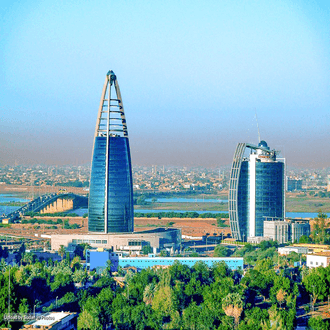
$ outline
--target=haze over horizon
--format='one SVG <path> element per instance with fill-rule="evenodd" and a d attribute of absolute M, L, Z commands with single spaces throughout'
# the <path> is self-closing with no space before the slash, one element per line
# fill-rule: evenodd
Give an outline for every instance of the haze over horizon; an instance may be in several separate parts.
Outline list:
<path fill-rule="evenodd" d="M 105 76 L 110 68 L 117 76 L 123 100 L 128 127 L 133 165 L 173 165 L 214 167 L 230 164 L 237 142 L 259 143 L 255 113 L 257 113 L 261 136 L 272 149 L 281 150 L 288 166 L 319 168 L 330 166 L 330 153 L 326 152 L 330 142 L 329 122 L 330 86 L 330 1 L 257 1 L 146 1 L 132 2 L 98 1 L 72 1 L 63 3 L 44 0 L 14 2 L 5 0 L 0 17 L 0 89 L 1 132 L 0 139 L 0 165 L 12 164 L 16 161 L 20 164 L 82 164 L 90 162 L 98 108 Z"/>

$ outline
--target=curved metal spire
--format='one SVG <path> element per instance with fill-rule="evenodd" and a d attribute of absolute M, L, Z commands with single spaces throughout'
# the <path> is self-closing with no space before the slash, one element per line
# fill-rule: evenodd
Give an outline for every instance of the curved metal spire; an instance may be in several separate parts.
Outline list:
<path fill-rule="evenodd" d="M 99 107 L 97 120 L 94 137 L 101 136 L 117 136 L 128 137 L 128 133 L 124 109 L 119 86 L 116 76 L 112 70 L 109 70 L 106 76 L 105 82 L 103 87 L 102 94 Z"/>

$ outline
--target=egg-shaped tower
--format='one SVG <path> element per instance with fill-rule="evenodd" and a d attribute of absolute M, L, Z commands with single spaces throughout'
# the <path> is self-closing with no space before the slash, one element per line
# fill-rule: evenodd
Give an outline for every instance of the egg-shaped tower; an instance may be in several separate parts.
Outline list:
<path fill-rule="evenodd" d="M 133 192 L 131 160 L 127 127 L 123 104 L 117 78 L 113 71 L 109 71 L 106 76 L 101 98 L 94 137 L 89 195 L 88 222 L 88 228 L 89 232 L 107 233 L 114 233 L 133 232 L 134 228 L 133 197 Z"/>

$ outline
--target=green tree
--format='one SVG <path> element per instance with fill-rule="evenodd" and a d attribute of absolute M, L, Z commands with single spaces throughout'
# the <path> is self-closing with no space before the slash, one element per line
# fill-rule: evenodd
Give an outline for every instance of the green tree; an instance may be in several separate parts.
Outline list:
<path fill-rule="evenodd" d="M 282 297 L 280 296 L 282 295 L 287 295 L 291 293 L 293 288 L 291 290 L 291 283 L 290 279 L 283 276 L 278 276 L 277 274 L 274 278 L 274 281 L 272 286 L 270 290 L 270 297 L 273 304 L 275 304 L 280 301 L 277 299 Z M 299 290 L 295 287 L 295 290 L 297 291 Z M 280 292 L 281 290 L 281 292 L 278 297 L 278 293 Z M 284 298 L 281 302 L 282 303 L 284 302 Z M 298 294 L 298 292 L 294 293 Z"/>
<path fill-rule="evenodd" d="M 8 292 L 10 291 L 10 312 L 14 312 L 14 307 L 16 303 L 16 299 L 13 281 L 13 277 L 11 274 L 10 286 L 10 290 L 7 289 L 9 289 L 9 267 L 5 272 L 1 273 L 0 274 L 0 326 L 5 326 L 4 318 L 4 314 L 9 312 L 8 311 Z"/>
<path fill-rule="evenodd" d="M 169 256 L 169 252 L 166 250 L 161 250 L 160 252 L 160 256 L 163 257 L 168 257 Z"/>
<path fill-rule="evenodd" d="M 7 264 L 4 258 L 1 258 L 0 265 L 0 272 L 4 272 L 6 267 L 7 267 Z"/>
<path fill-rule="evenodd" d="M 91 246 L 87 243 L 84 243 L 76 245 L 74 253 L 75 255 L 80 257 L 81 259 L 85 259 L 86 255 L 86 250 L 91 248 Z"/>
<path fill-rule="evenodd" d="M 87 282 L 88 276 L 86 271 L 82 269 L 76 269 L 72 276 L 74 282 L 77 283 L 84 285 Z"/>
<path fill-rule="evenodd" d="M 72 274 L 69 274 L 60 272 L 55 275 L 54 280 L 51 284 L 51 290 L 56 293 L 55 294 L 59 295 L 63 295 L 67 292 L 69 291 L 73 291 L 74 289 Z"/>
<path fill-rule="evenodd" d="M 31 253 L 24 253 L 22 257 L 22 262 L 23 262 L 30 265 L 34 263 L 36 260 L 36 256 Z"/>
<path fill-rule="evenodd" d="M 143 295 L 143 300 L 147 306 L 152 304 L 155 292 L 156 286 L 154 283 L 150 283 L 145 287 Z"/>
<path fill-rule="evenodd" d="M 79 270 L 81 267 L 81 258 L 79 256 L 75 256 L 72 260 L 70 265 L 72 269 L 73 273 L 75 270 Z"/>
<path fill-rule="evenodd" d="M 232 277 L 233 274 L 231 270 L 224 261 L 220 261 L 222 262 L 218 262 L 214 263 L 211 269 L 211 276 L 215 281 L 218 279 L 225 277 Z"/>
<path fill-rule="evenodd" d="M 173 290 L 170 284 L 171 282 L 171 278 L 169 270 L 165 269 L 161 274 L 161 279 L 156 288 L 155 287 L 155 291 L 151 306 L 159 315 L 164 318 L 169 317 L 174 314 L 177 308 L 175 301 L 175 295 Z"/>
<path fill-rule="evenodd" d="M 150 253 L 152 253 L 152 249 L 150 245 L 146 245 L 144 246 L 143 246 L 142 250 L 142 254 L 146 255 Z"/>
<path fill-rule="evenodd" d="M 226 257 L 230 256 L 231 252 L 228 248 L 224 246 L 219 244 L 219 245 L 216 246 L 214 252 L 214 257 Z"/>
<path fill-rule="evenodd" d="M 66 248 L 62 245 L 61 244 L 58 252 L 62 259 L 62 261 L 66 252 L 65 249 Z"/>
<path fill-rule="evenodd" d="M 193 330 L 200 329 L 199 324 L 200 307 L 196 305 L 196 302 L 194 301 L 185 309 L 184 310 L 182 314 L 182 318 L 183 328 L 185 329 L 189 329 Z"/>
<path fill-rule="evenodd" d="M 24 242 L 23 242 L 19 249 L 18 253 L 15 256 L 15 258 L 17 263 L 20 263 L 24 255 L 26 249 L 25 246 Z"/>
<path fill-rule="evenodd" d="M 263 329 L 261 325 L 261 324 L 266 322 L 269 318 L 268 311 L 264 309 L 260 309 L 259 307 L 253 307 L 255 308 L 247 309 L 244 312 L 245 316 L 243 321 L 240 322 L 240 324 L 239 329 L 246 330 L 261 330 Z"/>
<path fill-rule="evenodd" d="M 329 293 L 329 283 L 327 279 L 327 268 L 319 267 L 310 270 L 308 275 L 303 277 L 303 283 L 307 292 L 312 295 L 313 303 L 314 305 L 318 299 L 322 300 L 326 298 Z"/>
<path fill-rule="evenodd" d="M 263 330 L 280 330 L 278 329 L 285 330 L 289 330 L 280 312 L 277 310 L 275 305 L 273 305 L 269 310 L 269 321 L 267 321 L 263 320 L 261 324 Z"/>
<path fill-rule="evenodd" d="M 69 265 L 70 265 L 71 258 L 70 257 L 70 253 L 68 252 L 66 252 L 66 257 L 65 261 L 66 259 L 66 264 Z"/>
<path fill-rule="evenodd" d="M 320 316 L 316 317 L 311 317 L 308 322 L 308 326 L 307 329 L 310 330 L 329 330 L 330 328 L 329 324 L 328 322 L 323 320 Z"/>
<path fill-rule="evenodd" d="M 311 240 L 308 236 L 304 235 L 302 235 L 299 239 L 299 243 L 304 244 L 310 243 L 311 241 Z"/>
<path fill-rule="evenodd" d="M 81 330 L 88 330 L 93 329 L 98 330 L 102 330 L 103 328 L 96 314 L 84 309 L 79 315 L 78 320 L 78 329 Z"/>
<path fill-rule="evenodd" d="M 238 293 L 230 293 L 224 298 L 222 303 L 222 307 L 227 316 L 234 317 L 235 326 L 237 329 L 239 322 L 239 320 L 243 310 L 243 303 L 241 295 Z"/>
<path fill-rule="evenodd" d="M 278 292 L 276 296 L 277 302 L 279 303 L 280 307 L 280 309 L 282 305 L 285 301 L 287 294 L 287 292 L 286 292 L 281 288 Z"/>
<path fill-rule="evenodd" d="M 9 255 L 8 248 L 6 247 L 2 248 L 2 246 L 0 246 L 0 259 L 4 258 L 5 260 Z"/>
<path fill-rule="evenodd" d="M 22 298 L 24 299 L 21 299 L 19 306 L 18 313 L 22 315 L 29 313 L 29 306 L 27 298 Z"/>
<path fill-rule="evenodd" d="M 327 215 L 321 212 L 319 212 L 317 217 L 314 220 L 314 222 L 311 235 L 312 239 L 315 243 L 325 244 L 328 238 L 327 235 L 327 230 L 326 232 L 327 227 L 328 227 L 326 223 Z"/>
<path fill-rule="evenodd" d="M 106 287 L 98 294 L 97 298 L 97 302 L 99 309 L 99 318 L 101 325 L 102 323 L 103 328 L 106 328 L 106 325 L 112 322 L 112 312 L 111 305 L 113 301 L 114 297 L 114 294 L 111 288 L 107 287 Z"/>
<path fill-rule="evenodd" d="M 271 270 L 267 270 L 263 272 L 258 271 L 255 267 L 254 269 L 249 269 L 246 273 L 244 277 L 242 278 L 241 283 L 244 286 L 249 290 L 248 299 L 252 299 L 251 303 L 254 304 L 254 296 L 261 295 L 265 299 L 269 298 L 270 290 L 273 286 L 275 276 L 275 272 Z"/>

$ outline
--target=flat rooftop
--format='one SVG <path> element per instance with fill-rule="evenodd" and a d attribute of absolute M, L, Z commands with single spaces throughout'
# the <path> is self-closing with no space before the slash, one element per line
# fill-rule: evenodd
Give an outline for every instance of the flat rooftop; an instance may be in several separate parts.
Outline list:
<path fill-rule="evenodd" d="M 50 326 L 57 323 L 59 321 L 70 315 L 74 314 L 73 313 L 67 312 L 50 312 L 52 313 L 47 313 L 39 315 L 36 315 L 36 321 L 31 321 L 27 323 L 27 325 L 40 326 Z"/>

